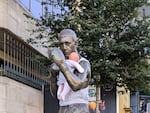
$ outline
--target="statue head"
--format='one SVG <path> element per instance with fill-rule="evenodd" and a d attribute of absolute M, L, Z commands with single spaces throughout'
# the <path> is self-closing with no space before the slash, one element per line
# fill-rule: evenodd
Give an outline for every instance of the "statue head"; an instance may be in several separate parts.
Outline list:
<path fill-rule="evenodd" d="M 75 42 L 79 39 L 78 38 L 75 32 L 71 29 L 63 29 L 58 35 L 58 39 L 60 40 L 62 38 L 67 36 L 72 37 Z"/>
<path fill-rule="evenodd" d="M 61 49 L 64 54 L 64 55 L 68 60 L 70 53 L 71 55 L 71 53 L 76 51 L 77 41 L 78 39 L 75 32 L 71 29 L 65 29 L 61 31 L 58 36 L 60 49 Z"/>

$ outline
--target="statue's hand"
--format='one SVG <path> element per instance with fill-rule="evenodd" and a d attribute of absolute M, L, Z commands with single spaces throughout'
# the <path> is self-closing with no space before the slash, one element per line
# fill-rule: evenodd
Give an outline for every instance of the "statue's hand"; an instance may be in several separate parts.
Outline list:
<path fill-rule="evenodd" d="M 54 55 L 52 57 L 53 60 L 58 66 L 64 62 L 64 61 L 60 56 Z"/>
<path fill-rule="evenodd" d="M 64 58 L 65 59 L 63 54 L 59 48 L 54 48 L 50 50 L 49 51 L 49 55 L 50 59 L 52 59 L 58 66 L 64 62 Z"/>

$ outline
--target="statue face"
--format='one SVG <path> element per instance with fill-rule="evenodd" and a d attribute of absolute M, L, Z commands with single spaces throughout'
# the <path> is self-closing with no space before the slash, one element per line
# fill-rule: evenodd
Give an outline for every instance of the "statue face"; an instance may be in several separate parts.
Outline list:
<path fill-rule="evenodd" d="M 75 42 L 72 37 L 68 36 L 64 36 L 66 37 L 61 37 L 59 40 L 60 49 L 61 49 L 64 54 L 64 55 L 68 60 L 69 55 L 73 52 L 74 52 L 75 48 Z"/>

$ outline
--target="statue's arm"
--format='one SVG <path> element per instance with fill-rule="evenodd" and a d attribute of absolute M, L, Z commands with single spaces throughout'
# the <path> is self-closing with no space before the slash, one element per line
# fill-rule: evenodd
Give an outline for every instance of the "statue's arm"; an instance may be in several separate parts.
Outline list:
<path fill-rule="evenodd" d="M 50 71 L 50 90 L 51 94 L 53 97 L 57 97 L 57 88 L 58 90 L 57 82 L 57 78 L 59 71 L 58 66 L 57 68 L 56 64 L 53 63 L 50 68 L 49 73 Z"/>
<path fill-rule="evenodd" d="M 78 73 L 74 74 L 71 70 L 65 63 L 66 62 L 61 63 L 58 65 L 60 69 L 64 75 L 68 83 L 73 91 L 76 91 L 84 88 L 88 86 L 91 75 L 90 64 L 88 62 L 84 61 L 80 64 L 84 69 L 84 73 Z"/>

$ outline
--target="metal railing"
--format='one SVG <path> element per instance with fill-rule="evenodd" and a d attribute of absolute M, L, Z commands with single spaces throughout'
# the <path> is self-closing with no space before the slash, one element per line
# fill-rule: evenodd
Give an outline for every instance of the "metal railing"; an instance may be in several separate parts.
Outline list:
<path fill-rule="evenodd" d="M 29 45 L 7 29 L 0 28 L 0 67 L 0 75 L 6 76 L 31 86 L 33 87 L 41 90 L 42 89 L 42 85 L 49 85 L 49 81 L 47 79 L 43 79 L 46 78 L 48 75 L 48 68 L 41 62 L 34 58 L 37 56 L 43 56 L 39 52 Z"/>

